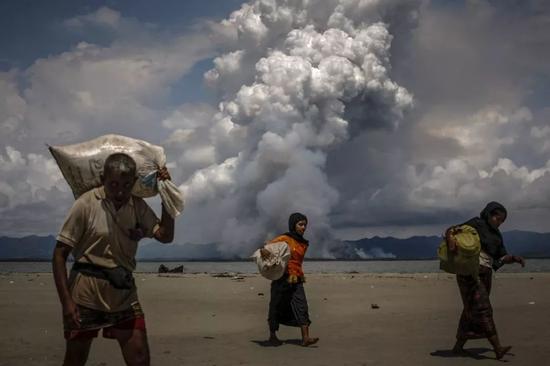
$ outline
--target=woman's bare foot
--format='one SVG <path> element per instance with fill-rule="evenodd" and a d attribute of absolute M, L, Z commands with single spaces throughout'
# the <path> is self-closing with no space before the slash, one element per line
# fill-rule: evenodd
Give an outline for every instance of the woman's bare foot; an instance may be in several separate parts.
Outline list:
<path fill-rule="evenodd" d="M 464 345 L 465 345 L 467 340 L 465 339 L 457 339 L 457 340 L 452 350 L 452 352 L 458 355 L 463 355 L 469 353 L 464 349 Z"/>
<path fill-rule="evenodd" d="M 505 354 L 511 350 L 512 346 L 503 346 L 496 350 L 495 349 L 496 359 L 498 360 L 502 359 L 502 358 Z"/>
<path fill-rule="evenodd" d="M 270 336 L 269 340 L 268 338 L 268 343 L 271 345 L 275 346 L 279 346 L 283 344 L 283 342 L 276 336 Z"/>
<path fill-rule="evenodd" d="M 460 346 L 455 345 L 452 350 L 453 353 L 456 354 L 465 354 L 466 352 L 466 350 L 462 347 L 458 347 Z"/>
<path fill-rule="evenodd" d="M 301 345 L 305 347 L 312 345 L 318 342 L 319 340 L 319 338 L 307 338 L 302 340 L 302 344 Z"/>

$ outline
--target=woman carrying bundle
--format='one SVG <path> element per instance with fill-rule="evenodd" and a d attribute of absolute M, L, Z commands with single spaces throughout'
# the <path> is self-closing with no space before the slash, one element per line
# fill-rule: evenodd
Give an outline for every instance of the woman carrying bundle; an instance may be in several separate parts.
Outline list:
<path fill-rule="evenodd" d="M 289 218 L 289 231 L 273 239 L 268 243 L 285 242 L 288 244 L 291 254 L 286 271 L 280 279 L 271 282 L 271 297 L 269 307 L 269 312 L 268 321 L 270 332 L 269 342 L 274 345 L 278 345 L 282 344 L 276 334 L 279 328 L 279 324 L 290 326 L 301 327 L 302 346 L 308 346 L 315 343 L 320 339 L 309 337 L 309 326 L 311 323 L 308 312 L 308 306 L 303 284 L 305 281 L 302 265 L 309 243 L 303 236 L 307 227 L 308 221 L 306 216 L 300 213 L 292 213 Z M 272 254 L 266 249 L 261 247 L 260 251 L 263 258 L 267 258 Z"/>
<path fill-rule="evenodd" d="M 457 275 L 457 280 L 464 307 L 461 316 L 456 337 L 456 343 L 453 349 L 454 353 L 465 353 L 464 346 L 468 339 L 487 338 L 493 347 L 497 359 L 501 359 L 511 348 L 511 346 L 502 346 L 499 340 L 493 318 L 493 312 L 489 297 L 491 289 L 493 270 L 498 270 L 503 264 L 520 263 L 524 268 L 525 262 L 522 257 L 511 255 L 507 253 L 499 227 L 506 220 L 507 212 L 502 204 L 490 201 L 482 211 L 479 216 L 471 219 L 463 224 L 473 227 L 479 235 L 481 250 L 479 257 L 479 279 L 471 275 Z M 450 252 L 457 252 L 458 244 L 454 235 L 460 232 L 460 228 L 453 226 L 446 230 L 445 237 Z"/>

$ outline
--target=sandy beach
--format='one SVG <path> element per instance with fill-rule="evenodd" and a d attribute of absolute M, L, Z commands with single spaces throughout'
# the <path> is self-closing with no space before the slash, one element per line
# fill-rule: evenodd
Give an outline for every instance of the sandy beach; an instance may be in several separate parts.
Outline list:
<path fill-rule="evenodd" d="M 495 364 L 494 354 L 486 340 L 470 341 L 466 347 L 474 352 L 475 358 L 454 356 L 450 353 L 461 308 L 461 302 L 454 277 L 443 273 L 431 274 L 346 274 L 309 274 L 306 288 L 312 321 L 312 335 L 322 338 L 316 347 L 305 348 L 298 346 L 300 329 L 282 327 L 279 337 L 287 342 L 279 347 L 266 347 L 263 342 L 268 334 L 266 319 L 269 296 L 269 282 L 258 275 L 248 275 L 237 278 L 197 274 L 172 275 L 136 274 L 140 298 L 145 311 L 153 365 L 313 365 L 484 365 Z M 51 274 L 0 273 L 0 365 L 60 365 L 64 350 L 60 309 Z M 491 296 L 498 330 L 503 343 L 513 345 L 512 352 L 503 359 L 513 365 L 546 365 L 550 356 L 550 294 L 548 288 L 550 273 L 524 273 L 520 274 L 497 274 Z M 93 344 L 88 365 L 123 365 L 117 342 L 99 338 Z"/>

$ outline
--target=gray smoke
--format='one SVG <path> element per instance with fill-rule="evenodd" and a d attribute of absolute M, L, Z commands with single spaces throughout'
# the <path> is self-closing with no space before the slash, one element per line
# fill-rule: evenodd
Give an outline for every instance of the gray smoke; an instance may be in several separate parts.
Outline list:
<path fill-rule="evenodd" d="M 311 226 L 307 236 L 316 244 L 311 247 L 312 255 L 331 256 L 330 247 L 336 243 L 332 238 L 329 214 L 339 200 L 339 194 L 328 182 L 325 170 L 328 151 L 349 140 L 350 129 L 395 128 L 413 102 L 412 95 L 391 78 L 390 52 L 392 39 L 390 32 L 391 22 L 410 22 L 415 16 L 415 7 L 400 1 L 258 1 L 244 5 L 227 19 L 214 26 L 217 35 L 227 47 L 226 52 L 214 60 L 214 68 L 205 74 L 208 84 L 219 92 L 221 99 L 219 109 L 212 119 L 197 126 L 184 123 L 170 141 L 185 146 L 185 153 L 191 158 L 179 158 L 180 166 L 201 166 L 181 186 L 187 198 L 187 212 L 182 234 L 194 242 L 223 242 L 221 249 L 226 255 L 242 254 L 260 245 L 265 239 L 286 228 L 286 219 L 291 212 L 300 211 L 309 216 Z M 200 163 L 190 157 L 203 156 Z"/>

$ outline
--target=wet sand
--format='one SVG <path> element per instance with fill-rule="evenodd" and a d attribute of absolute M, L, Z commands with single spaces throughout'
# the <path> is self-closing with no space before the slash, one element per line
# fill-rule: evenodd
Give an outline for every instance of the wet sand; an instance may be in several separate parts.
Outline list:
<path fill-rule="evenodd" d="M 358 365 L 492 365 L 496 362 L 487 340 L 470 341 L 465 347 L 473 351 L 475 357 L 454 357 L 451 352 L 456 328 L 461 310 L 461 302 L 454 277 L 446 274 L 347 274 L 309 274 L 306 287 L 312 323 L 311 334 L 322 338 L 316 346 L 308 348 L 299 347 L 300 331 L 296 328 L 282 327 L 279 336 L 287 342 L 279 347 L 266 347 L 263 341 L 268 337 L 266 317 L 269 298 L 269 282 L 259 276 L 244 276 L 240 279 L 199 274 L 170 275 L 136 274 L 141 303 L 145 311 L 153 365 Z M 51 274 L 33 274 L 13 273 L 0 275 L 0 365 L 61 365 L 64 349 L 60 308 Z M 523 273 L 519 274 L 498 274 L 495 278 L 491 297 L 498 331 L 503 343 L 513 345 L 512 351 L 503 359 L 515 365 L 546 365 L 550 357 L 550 273 Z M 94 341 L 87 365 L 124 365 L 117 342 L 99 338 Z"/>

